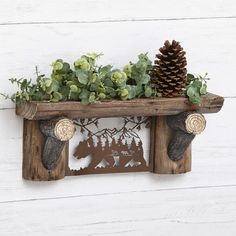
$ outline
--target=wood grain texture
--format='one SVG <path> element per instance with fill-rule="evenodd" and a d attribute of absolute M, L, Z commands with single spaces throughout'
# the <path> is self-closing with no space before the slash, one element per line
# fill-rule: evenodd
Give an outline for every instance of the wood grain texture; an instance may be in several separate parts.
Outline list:
<path fill-rule="evenodd" d="M 163 174 L 176 174 L 185 173 L 191 171 L 191 145 L 187 148 L 183 155 L 183 156 L 180 160 L 176 160 L 176 161 L 170 159 L 168 155 L 168 146 L 171 141 L 173 137 L 173 131 L 167 124 L 167 119 L 166 115 L 161 117 L 157 117 L 156 119 L 155 136 L 155 146 L 154 163 L 154 167 L 153 171 L 154 173 Z"/>
<path fill-rule="evenodd" d="M 221 235 L 234 236 L 236 233 L 235 223 L 236 207 L 235 201 L 231 199 L 236 196 L 236 186 L 232 187 L 202 188 L 180 190 L 143 192 L 135 192 L 119 194 L 107 194 L 81 197 L 57 199 L 50 199 L 42 201 L 33 201 L 6 203 L 0 205 L 0 231 L 4 236 L 21 235 L 55 235 L 55 231 L 59 236 L 72 235 L 88 236 L 95 235 L 111 235 L 140 236 L 147 235 L 151 236 L 162 235 L 166 236 L 173 234 L 173 229 L 176 235 L 189 235 L 190 231 L 192 236 L 207 235 L 223 236 Z"/>
<path fill-rule="evenodd" d="M 45 139 L 39 128 L 39 121 L 31 121 L 24 119 L 23 144 L 23 178 L 29 180 L 40 181 L 44 180 L 46 181 L 55 180 L 59 179 L 64 178 L 67 165 L 68 147 L 66 144 L 61 153 L 61 157 L 59 158 L 58 163 L 56 168 L 52 170 L 47 170 L 43 165 L 41 160 Z"/>
<path fill-rule="evenodd" d="M 203 0 L 197 1 L 180 0 L 177 5 L 175 0 L 171 0 L 162 2 L 158 2 L 154 0 L 149 0 L 148 3 L 144 0 L 122 0 L 116 1 L 102 0 L 87 0 L 86 2 L 82 0 L 70 0 L 70 2 L 66 2 L 62 0 L 52 0 L 36 2 L 29 0 L 16 0 L 12 5 L 12 1 L 2 0 L 0 3 L 0 23 L 4 24 L 17 23 L 38 23 L 61 22 L 93 22 L 106 21 L 110 22 L 115 21 L 132 21 L 140 19 L 174 19 L 212 17 L 220 17 L 235 16 L 236 8 L 234 0 L 226 0 L 222 2 L 221 0 L 208 0 L 207 2 Z"/>
<path fill-rule="evenodd" d="M 110 117 L 135 116 L 149 116 L 168 115 L 172 115 L 177 114 L 184 111 L 198 111 L 204 113 L 213 113 L 218 112 L 221 108 L 223 104 L 224 99 L 221 97 L 213 94 L 209 94 L 202 97 L 201 105 L 194 105 L 190 103 L 186 97 L 168 98 L 135 99 L 126 101 L 114 100 L 93 104 L 85 105 L 78 102 L 60 102 L 56 103 L 44 102 L 38 102 L 34 101 L 16 106 L 16 114 L 31 120 L 36 119 L 46 119 L 57 116 L 64 116 L 70 118 L 75 118 Z"/>

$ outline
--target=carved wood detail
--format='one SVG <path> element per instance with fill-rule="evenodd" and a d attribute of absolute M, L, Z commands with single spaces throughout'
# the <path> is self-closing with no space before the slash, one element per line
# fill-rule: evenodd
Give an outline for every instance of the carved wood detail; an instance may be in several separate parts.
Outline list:
<path fill-rule="evenodd" d="M 198 113 L 192 112 L 186 112 L 173 116 L 168 116 L 167 119 L 167 123 L 170 128 L 174 130 L 173 136 L 168 145 L 168 155 L 171 160 L 176 161 L 180 160 L 183 156 L 184 153 L 192 141 L 195 137 L 196 134 L 199 134 L 205 129 L 206 125 L 206 121 L 203 115 Z"/>
<path fill-rule="evenodd" d="M 46 139 L 43 150 L 42 157 L 42 161 L 43 165 L 46 169 L 51 171 L 51 170 L 55 169 L 57 165 L 63 149 L 65 145 L 66 141 L 67 141 L 73 137 L 75 131 L 75 127 L 72 121 L 68 119 L 59 117 L 60 118 L 56 118 L 49 120 L 43 120 L 39 122 L 41 132 L 45 135 Z"/>
<path fill-rule="evenodd" d="M 40 130 L 39 125 L 39 121 L 34 121 L 24 119 L 23 140 L 23 166 L 22 164 L 23 172 L 23 178 L 28 180 L 39 181 L 48 181 L 62 179 L 66 175 L 66 171 L 68 164 L 68 142 L 66 142 L 63 149 L 60 154 L 56 167 L 52 170 L 49 170 L 44 167 L 42 161 L 43 148 L 45 143 L 45 137 Z"/>

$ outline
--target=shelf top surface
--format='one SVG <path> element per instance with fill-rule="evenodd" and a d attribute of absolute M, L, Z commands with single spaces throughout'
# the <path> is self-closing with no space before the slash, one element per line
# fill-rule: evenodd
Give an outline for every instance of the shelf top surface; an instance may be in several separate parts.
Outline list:
<path fill-rule="evenodd" d="M 86 105 L 76 101 L 57 102 L 39 101 L 33 101 L 26 103 L 16 105 L 16 114 L 30 120 L 35 120 L 46 119 L 58 116 L 62 116 L 70 118 L 76 118 L 111 117 L 134 116 L 149 116 L 174 115 L 186 111 L 197 111 L 201 113 L 215 113 L 219 111 L 223 105 L 224 97 L 209 93 L 206 95 L 202 96 L 200 105 L 191 104 L 186 97 L 164 98 L 144 98 L 128 100 L 124 101 L 120 100 L 110 100 Z"/>

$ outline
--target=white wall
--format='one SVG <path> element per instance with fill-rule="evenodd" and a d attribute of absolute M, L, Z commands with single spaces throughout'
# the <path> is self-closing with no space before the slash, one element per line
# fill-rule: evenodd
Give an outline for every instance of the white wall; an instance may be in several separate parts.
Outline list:
<path fill-rule="evenodd" d="M 187 52 L 189 72 L 198 73 L 208 72 L 212 79 L 209 84 L 209 90 L 226 97 L 224 107 L 219 114 L 206 115 L 207 121 L 207 130 L 194 141 L 193 152 L 193 169 L 191 173 L 175 176 L 163 176 L 146 173 L 132 173 L 92 176 L 68 177 L 60 181 L 43 183 L 24 181 L 21 177 L 22 146 L 22 119 L 14 115 L 14 103 L 0 99 L 0 232 L 0 236 L 17 235 L 77 235 L 81 236 L 104 235 L 215 235 L 236 235 L 236 143 L 235 139 L 236 93 L 235 84 L 236 64 L 236 2 L 232 0 L 193 0 L 169 1 L 119 0 L 114 1 L 104 0 L 73 0 L 69 1 L 59 0 L 43 0 L 39 1 L 27 0 L 0 0 L 0 74 L 1 82 L 0 91 L 8 93 L 14 92 L 7 79 L 11 77 L 33 76 L 35 64 L 39 66 L 41 72 L 49 73 L 49 65 L 55 58 L 63 58 L 71 62 L 83 53 L 91 51 L 103 52 L 105 56 L 100 63 L 111 63 L 120 66 L 135 58 L 138 53 L 149 51 L 152 59 L 165 39 L 175 39 L 180 41 Z"/>

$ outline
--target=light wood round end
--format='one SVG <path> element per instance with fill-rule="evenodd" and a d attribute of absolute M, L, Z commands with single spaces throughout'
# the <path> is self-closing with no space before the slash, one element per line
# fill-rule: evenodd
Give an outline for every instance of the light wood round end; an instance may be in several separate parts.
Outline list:
<path fill-rule="evenodd" d="M 185 121 L 186 129 L 187 132 L 195 135 L 200 134 L 204 130 L 206 126 L 206 122 L 205 117 L 201 114 L 197 113 L 193 113 L 188 115 Z"/>
<path fill-rule="evenodd" d="M 59 139 L 61 141 L 66 141 L 70 140 L 73 136 L 75 132 L 75 124 L 74 126 L 73 121 L 66 118 L 59 120 L 56 124 L 54 129 L 54 133 L 58 140 Z"/>

